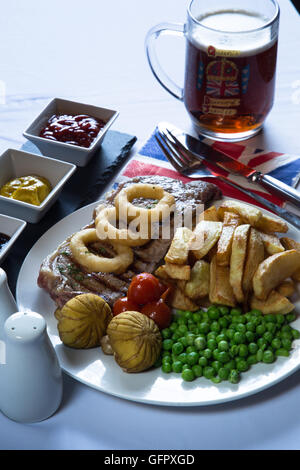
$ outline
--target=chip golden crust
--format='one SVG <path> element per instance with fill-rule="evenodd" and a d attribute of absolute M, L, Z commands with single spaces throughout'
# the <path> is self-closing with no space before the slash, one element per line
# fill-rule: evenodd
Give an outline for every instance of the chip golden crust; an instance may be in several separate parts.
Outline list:
<path fill-rule="evenodd" d="M 241 303 L 245 300 L 242 283 L 243 279 L 243 275 L 247 252 L 247 244 L 251 226 L 248 224 L 244 224 L 239 226 L 235 230 L 233 238 L 231 255 L 230 262 L 230 271 L 229 282 L 232 287 L 234 295 L 238 302 Z"/>
<path fill-rule="evenodd" d="M 233 307 L 236 305 L 236 300 L 233 291 L 232 287 L 229 282 L 229 267 L 225 266 L 217 266 L 216 256 L 214 256 L 210 264 L 210 283 L 209 298 L 210 302 L 222 305 Z"/>
<path fill-rule="evenodd" d="M 184 227 L 177 228 L 175 233 L 170 247 L 165 257 L 166 264 L 167 263 L 182 265 L 186 264 L 188 260 L 189 250 L 190 244 L 195 238 L 194 234 L 189 228 Z"/>
<path fill-rule="evenodd" d="M 294 306 L 287 298 L 283 296 L 278 292 L 272 290 L 266 300 L 262 300 L 258 299 L 254 296 L 252 297 L 251 302 L 251 308 L 260 310 L 264 314 L 285 314 L 289 313 L 294 310 Z"/>
<path fill-rule="evenodd" d="M 244 294 L 247 298 L 249 293 L 253 290 L 252 280 L 255 273 L 259 265 L 264 259 L 264 245 L 260 235 L 258 231 L 251 227 L 247 249 L 247 253 L 245 263 L 243 275 L 242 286 Z"/>
<path fill-rule="evenodd" d="M 225 212 L 224 217 L 222 232 L 218 242 L 217 249 L 217 263 L 222 266 L 228 266 L 230 262 L 231 251 L 233 238 L 235 229 L 239 226 L 241 222 L 241 218 L 235 213 Z"/>
<path fill-rule="evenodd" d="M 270 292 L 286 279 L 292 276 L 295 271 L 300 268 L 300 253 L 295 250 L 289 250 L 284 252 L 273 255 L 264 260 L 259 266 L 253 278 L 253 289 L 256 297 L 261 300 L 265 300 L 269 296 Z"/>

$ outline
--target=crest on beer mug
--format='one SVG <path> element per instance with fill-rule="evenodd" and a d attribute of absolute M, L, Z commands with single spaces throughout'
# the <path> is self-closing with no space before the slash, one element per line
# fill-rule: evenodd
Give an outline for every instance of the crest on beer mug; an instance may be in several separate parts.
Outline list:
<path fill-rule="evenodd" d="M 238 68 L 235 63 L 224 58 L 209 63 L 206 69 L 207 83 L 207 94 L 218 98 L 235 96 L 239 95 L 240 91 L 239 84 L 237 80 L 238 74 Z"/>

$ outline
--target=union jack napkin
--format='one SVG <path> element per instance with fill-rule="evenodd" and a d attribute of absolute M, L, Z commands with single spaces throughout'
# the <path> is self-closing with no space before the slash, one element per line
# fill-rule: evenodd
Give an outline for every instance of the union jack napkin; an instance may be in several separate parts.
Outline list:
<path fill-rule="evenodd" d="M 249 166 L 274 177 L 291 186 L 296 187 L 300 179 L 300 157 L 298 156 L 259 149 L 249 146 L 245 143 L 232 143 L 214 142 L 204 139 L 203 141 L 211 145 L 216 149 L 219 150 Z M 128 178 L 145 175 L 159 175 L 179 179 L 185 183 L 190 179 L 179 174 L 166 159 L 154 137 L 155 131 L 136 156 L 131 159 L 115 181 L 115 185 Z M 255 184 L 248 182 L 245 178 L 228 174 L 224 170 L 220 174 L 245 188 L 254 192 L 280 206 L 284 206 L 284 201 L 276 196 L 270 194 L 263 188 Z M 224 196 L 235 198 L 258 205 L 258 203 L 237 190 L 217 180 L 213 182 L 218 185 L 222 191 Z M 203 173 L 203 177 L 207 174 L 207 170 Z M 217 173 L 211 171 L 212 175 Z M 201 170 L 198 175 L 201 176 Z"/>

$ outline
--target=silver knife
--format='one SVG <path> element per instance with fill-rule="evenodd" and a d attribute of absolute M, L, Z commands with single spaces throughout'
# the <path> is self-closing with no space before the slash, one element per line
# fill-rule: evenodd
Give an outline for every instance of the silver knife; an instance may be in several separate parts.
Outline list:
<path fill-rule="evenodd" d="M 232 174 L 243 176 L 249 181 L 260 185 L 270 192 L 288 201 L 300 209 L 300 192 L 284 183 L 268 175 L 266 175 L 236 160 L 221 152 L 216 150 L 210 146 L 190 135 L 185 133 L 171 124 L 167 123 L 160 123 L 159 128 L 160 130 L 164 130 L 165 133 L 169 133 L 176 143 L 187 149 L 199 158 L 213 164 L 218 167 Z"/>

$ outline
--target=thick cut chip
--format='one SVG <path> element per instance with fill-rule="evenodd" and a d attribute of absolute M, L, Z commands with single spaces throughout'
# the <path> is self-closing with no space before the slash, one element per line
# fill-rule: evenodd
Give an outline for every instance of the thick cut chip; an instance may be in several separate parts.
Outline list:
<path fill-rule="evenodd" d="M 187 296 L 192 299 L 196 299 L 206 297 L 209 293 L 210 266 L 207 262 L 203 260 L 198 260 L 195 264 L 191 270 L 191 274 L 190 279 L 185 285 L 184 291 Z"/>
<path fill-rule="evenodd" d="M 248 224 L 244 224 L 239 226 L 235 230 L 233 238 L 231 254 L 230 263 L 230 275 L 229 280 L 233 290 L 234 295 L 239 303 L 242 303 L 245 299 L 242 283 L 243 279 L 243 275 L 247 252 L 247 244 L 251 226 Z"/>
<path fill-rule="evenodd" d="M 196 259 L 202 259 L 210 250 L 217 242 L 221 234 L 222 230 L 222 222 L 206 221 L 205 220 L 198 223 L 194 231 L 196 238 L 192 241 L 191 246 L 192 251 Z"/>
<path fill-rule="evenodd" d="M 189 251 L 189 247 L 191 242 L 195 237 L 192 231 L 186 227 L 179 227 L 176 231 L 170 247 L 165 257 L 166 264 L 167 263 L 182 265 L 187 263 Z"/>
<path fill-rule="evenodd" d="M 170 302 L 171 307 L 176 309 L 183 310 L 195 311 L 199 310 L 199 309 L 198 305 L 197 305 L 183 293 L 181 289 L 177 287 L 172 291 L 169 302 Z"/>
<path fill-rule="evenodd" d="M 234 232 L 237 226 L 238 226 L 242 223 L 240 216 L 234 213 L 229 212 L 225 212 L 224 217 L 222 232 L 217 245 L 217 262 L 219 265 L 228 266 L 230 262 L 231 251 Z"/>
<path fill-rule="evenodd" d="M 188 280 L 190 279 L 190 275 L 191 269 L 189 265 L 178 265 L 166 263 L 165 268 L 166 273 L 173 279 L 184 280 Z"/>
<path fill-rule="evenodd" d="M 265 249 L 268 255 L 271 255 L 285 251 L 285 250 L 277 236 L 269 233 L 269 234 L 259 231 L 259 233 L 262 239 L 264 246 Z"/>
<path fill-rule="evenodd" d="M 259 299 L 264 300 L 269 296 L 270 292 L 274 289 L 286 279 L 291 277 L 296 270 L 300 269 L 300 252 L 293 250 L 289 250 L 271 256 L 264 260 L 259 266 L 253 278 L 253 288 L 255 296 Z"/>
<path fill-rule="evenodd" d="M 229 201 L 224 201 L 218 209 L 218 215 L 220 220 L 224 219 L 225 212 L 232 212 L 239 215 L 243 219 L 244 223 L 249 223 L 247 224 L 253 225 L 257 223 L 260 219 L 262 217 L 262 213 L 259 209 L 244 203 L 233 200 L 227 200 Z"/>
<path fill-rule="evenodd" d="M 269 233 L 273 233 L 277 232 L 282 233 L 286 233 L 288 230 L 288 225 L 281 219 L 267 215 L 262 214 L 262 216 L 258 221 L 253 224 L 252 225 L 259 230 L 263 232 Z"/>
<path fill-rule="evenodd" d="M 262 300 L 258 299 L 254 296 L 252 297 L 251 302 L 251 308 L 260 310 L 264 314 L 285 314 L 289 313 L 294 310 L 294 306 L 287 298 L 283 296 L 279 293 L 274 290 L 272 290 L 266 300 Z"/>
<path fill-rule="evenodd" d="M 210 267 L 210 282 L 209 299 L 211 303 L 213 303 L 233 307 L 236 305 L 236 300 L 234 295 L 233 290 L 229 282 L 229 267 L 225 266 L 217 266 L 216 256 L 214 256 L 211 262 Z"/>
<path fill-rule="evenodd" d="M 244 268 L 242 286 L 244 294 L 247 298 L 249 293 L 252 291 L 253 287 L 252 281 L 255 273 L 259 265 L 264 259 L 264 245 L 261 237 L 258 231 L 251 227 L 247 249 L 247 254 Z"/>
<path fill-rule="evenodd" d="M 164 265 L 162 265 L 157 268 L 154 274 L 156 274 L 154 275 L 160 279 L 165 280 L 169 280 L 170 278 L 170 277 L 166 270 L 166 266 Z"/>
<path fill-rule="evenodd" d="M 289 250 L 294 249 L 300 252 L 300 243 L 297 242 L 292 239 L 285 237 L 284 237 L 280 240 L 286 250 Z M 299 282 L 300 282 L 300 269 L 295 272 L 294 273 L 292 277 L 294 281 Z"/>
<path fill-rule="evenodd" d="M 215 206 L 211 206 L 211 207 L 207 209 L 203 212 L 200 215 L 199 222 L 202 220 L 219 222 L 218 214 L 217 210 Z"/>
<path fill-rule="evenodd" d="M 294 282 L 290 279 L 288 279 L 284 281 L 277 287 L 276 291 L 277 290 L 282 296 L 287 297 L 291 297 L 295 292 L 295 286 Z"/>

